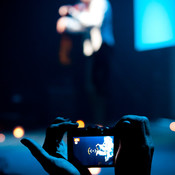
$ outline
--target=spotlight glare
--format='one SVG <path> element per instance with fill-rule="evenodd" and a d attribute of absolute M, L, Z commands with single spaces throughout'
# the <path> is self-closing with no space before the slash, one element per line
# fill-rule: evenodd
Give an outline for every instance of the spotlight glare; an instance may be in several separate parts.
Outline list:
<path fill-rule="evenodd" d="M 172 122 L 170 125 L 170 130 L 175 132 L 175 122 Z"/>
<path fill-rule="evenodd" d="M 17 126 L 13 131 L 13 133 L 14 137 L 19 138 L 23 137 L 25 132 L 24 133 L 24 129 L 20 126 Z"/>
<path fill-rule="evenodd" d="M 5 135 L 1 133 L 0 134 L 0 143 L 4 142 L 5 140 Z"/>
<path fill-rule="evenodd" d="M 97 175 L 101 172 L 101 168 L 88 168 L 91 174 L 93 175 Z"/>
<path fill-rule="evenodd" d="M 84 128 L 85 126 L 85 125 L 84 121 L 80 120 L 77 120 L 79 121 L 75 121 L 79 124 L 78 128 Z"/>

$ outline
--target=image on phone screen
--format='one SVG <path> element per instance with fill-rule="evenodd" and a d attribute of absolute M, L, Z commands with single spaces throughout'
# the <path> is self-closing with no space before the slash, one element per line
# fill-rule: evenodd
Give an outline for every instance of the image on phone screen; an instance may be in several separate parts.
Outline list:
<path fill-rule="evenodd" d="M 82 136 L 78 137 L 73 137 L 73 158 L 74 158 L 80 162 L 85 166 L 113 166 L 114 160 L 114 136 L 89 136 L 83 137 L 85 136 Z"/>

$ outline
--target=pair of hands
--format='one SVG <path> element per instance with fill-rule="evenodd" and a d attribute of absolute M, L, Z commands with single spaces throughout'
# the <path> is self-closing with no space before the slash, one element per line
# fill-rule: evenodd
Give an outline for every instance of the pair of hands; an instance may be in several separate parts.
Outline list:
<path fill-rule="evenodd" d="M 115 136 L 118 140 L 117 143 L 119 147 L 115 157 L 115 174 L 120 175 L 132 174 L 139 175 L 149 175 L 151 170 L 151 165 L 153 153 L 154 148 L 150 132 L 149 120 L 145 117 L 132 115 L 121 117 L 117 123 L 114 128 L 115 132 Z M 73 123 L 67 119 L 59 117 L 47 128 L 44 144 L 42 148 L 36 141 L 29 138 L 23 138 L 21 141 L 31 152 L 33 155 L 40 163 L 46 171 L 50 174 L 78 175 L 87 175 L 91 173 L 87 169 L 80 165 L 76 165 L 76 167 L 67 160 L 66 150 L 67 150 L 66 146 L 62 139 L 65 132 L 79 126 L 77 123 Z"/>
<path fill-rule="evenodd" d="M 58 11 L 58 12 L 61 17 L 57 20 L 56 27 L 57 32 L 61 34 L 65 32 L 67 24 L 68 23 L 66 15 L 68 15 L 69 10 L 71 7 L 72 6 L 65 5 L 63 6 L 61 6 Z"/>
<path fill-rule="evenodd" d="M 69 25 L 73 26 L 72 25 L 76 25 L 75 23 L 76 22 L 76 23 L 80 23 L 77 20 L 75 20 L 74 17 L 81 13 L 80 11 L 73 6 L 69 5 L 63 5 L 65 6 L 61 6 L 58 10 L 58 12 L 61 17 L 57 20 L 56 25 L 56 29 L 58 33 L 63 34 L 66 30 Z M 73 24 L 72 23 L 72 19 L 74 19 L 74 21 L 76 21 Z M 70 17 L 66 16 L 68 15 L 72 16 Z M 73 27 L 77 28 L 75 26 Z M 80 25 L 82 24 L 78 24 Z"/>
<path fill-rule="evenodd" d="M 69 5 L 63 5 L 65 6 L 61 6 L 58 11 L 58 12 L 61 17 L 57 20 L 56 27 L 57 32 L 61 34 L 65 32 L 67 25 L 69 22 L 68 18 L 66 17 L 69 13 L 69 10 L 72 9 L 73 9 L 73 7 Z"/>

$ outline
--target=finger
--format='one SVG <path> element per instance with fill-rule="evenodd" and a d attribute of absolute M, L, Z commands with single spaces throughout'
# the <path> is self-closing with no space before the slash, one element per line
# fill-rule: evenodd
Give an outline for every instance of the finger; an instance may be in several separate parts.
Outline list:
<path fill-rule="evenodd" d="M 133 144 L 137 143 L 137 145 L 145 144 L 147 141 L 147 139 L 150 135 L 149 121 L 148 118 L 143 116 L 128 115 L 123 117 L 122 118 L 116 125 L 115 128 L 115 132 L 118 138 L 119 139 L 120 139 L 122 143 L 129 144 Z"/>
<path fill-rule="evenodd" d="M 77 128 L 78 127 L 78 123 L 74 123 L 67 121 L 69 122 L 55 123 L 51 124 L 49 128 L 52 129 L 56 129 L 62 131 L 60 130 L 64 130 L 64 132 L 72 128 Z"/>
<path fill-rule="evenodd" d="M 78 124 L 77 123 L 67 122 L 61 122 L 63 123 L 51 124 L 49 128 L 47 128 L 45 142 L 44 140 L 43 148 L 51 155 L 55 155 L 57 148 L 59 148 L 60 145 L 59 145 L 61 141 L 62 140 L 65 133 L 67 131 L 73 128 L 77 128 L 78 126 Z M 61 120 L 63 121 L 62 118 Z"/>
<path fill-rule="evenodd" d="M 29 138 L 23 138 L 21 141 L 21 143 L 27 147 L 31 152 L 34 157 L 40 162 L 43 167 L 46 167 L 47 163 L 48 165 L 50 155 L 36 142 L 33 140 Z"/>
<path fill-rule="evenodd" d="M 126 115 L 124 116 L 123 116 L 119 122 L 127 121 L 134 122 L 141 122 L 141 123 L 145 121 L 146 120 L 148 120 L 148 118 L 144 116 L 130 115 Z"/>
<path fill-rule="evenodd" d="M 47 136 L 53 136 L 50 138 L 57 139 L 59 141 L 61 141 L 65 133 L 66 132 L 74 128 L 77 128 L 78 126 L 78 124 L 77 123 L 67 122 L 62 122 L 64 123 L 51 124 L 49 128 L 47 130 Z"/>
<path fill-rule="evenodd" d="M 128 115 L 129 116 L 124 116 L 123 118 L 123 122 L 129 121 L 133 126 L 134 124 L 137 131 L 141 131 L 142 135 L 146 136 L 150 136 L 151 135 L 150 132 L 150 123 L 148 118 L 144 116 Z"/>
<path fill-rule="evenodd" d="M 115 127 L 116 129 L 121 128 L 128 128 L 126 127 L 130 128 L 132 127 L 136 129 L 136 130 L 140 130 L 145 133 L 145 125 L 148 125 L 149 121 L 147 117 L 143 116 L 129 115 L 125 116 L 124 115 L 118 123 L 117 123 Z M 148 130 L 148 127 L 147 128 Z M 148 134 L 148 131 L 147 132 Z"/>
<path fill-rule="evenodd" d="M 69 128 L 78 127 L 78 124 L 76 123 L 72 123 L 69 119 L 61 117 L 57 117 L 51 124 L 47 129 L 47 134 L 51 133 L 55 135 L 56 133 L 55 129 L 56 130 L 60 132 L 58 133 L 63 133 L 64 136 L 64 134 Z"/>
<path fill-rule="evenodd" d="M 58 117 L 51 123 L 54 124 L 63 122 L 67 122 L 71 120 L 70 119 L 62 117 Z"/>

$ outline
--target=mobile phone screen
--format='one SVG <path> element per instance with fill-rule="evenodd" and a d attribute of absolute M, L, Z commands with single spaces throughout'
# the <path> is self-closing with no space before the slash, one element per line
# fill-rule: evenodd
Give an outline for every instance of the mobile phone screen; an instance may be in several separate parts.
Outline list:
<path fill-rule="evenodd" d="M 82 165 L 89 167 L 102 166 L 113 166 L 114 162 L 114 136 L 87 136 L 85 137 L 82 136 L 78 137 L 73 137 L 73 160 L 74 158 L 77 160 L 82 163 Z"/>

